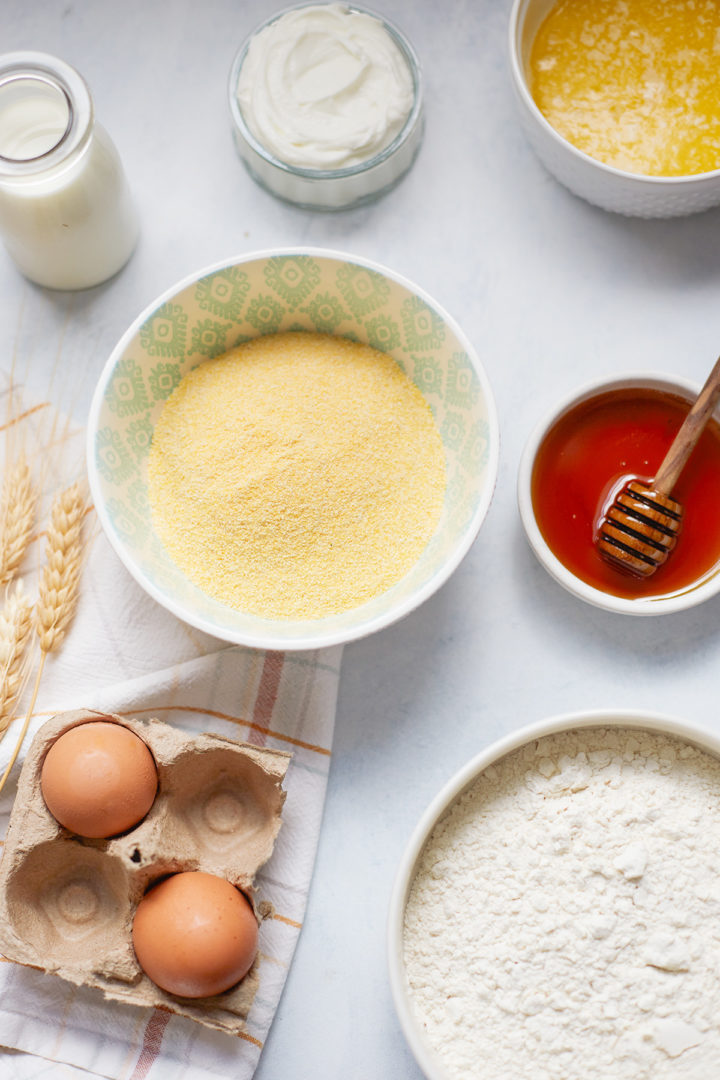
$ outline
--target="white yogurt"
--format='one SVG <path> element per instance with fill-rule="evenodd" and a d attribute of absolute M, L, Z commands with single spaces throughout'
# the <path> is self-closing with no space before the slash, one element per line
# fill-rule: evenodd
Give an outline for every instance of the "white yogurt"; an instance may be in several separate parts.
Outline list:
<path fill-rule="evenodd" d="M 57 289 L 77 289 L 93 286 L 113 275 L 124 265 L 135 247 L 138 233 L 137 219 L 118 153 L 106 131 L 94 122 L 92 102 L 87 87 L 76 71 L 54 57 L 27 53 L 7 55 L 0 63 L 0 232 L 7 250 L 22 273 L 38 284 Z"/>
<path fill-rule="evenodd" d="M 413 82 L 406 60 L 380 21 L 373 16 L 335 4 L 304 7 L 292 10 L 264 28 L 252 38 L 239 78 L 237 92 L 242 113 L 251 132 L 275 157 L 289 164 L 312 169 L 340 169 L 368 160 L 389 145 L 401 131 L 413 106 Z"/>
<path fill-rule="evenodd" d="M 393 184 L 411 165 L 422 135 L 422 115 L 419 66 L 410 46 L 393 27 L 370 13 L 341 4 L 312 4 L 291 9 L 258 29 L 238 56 L 231 75 L 230 98 L 238 150 L 256 179 L 282 197 L 298 203 L 335 208 L 367 200 Z"/>

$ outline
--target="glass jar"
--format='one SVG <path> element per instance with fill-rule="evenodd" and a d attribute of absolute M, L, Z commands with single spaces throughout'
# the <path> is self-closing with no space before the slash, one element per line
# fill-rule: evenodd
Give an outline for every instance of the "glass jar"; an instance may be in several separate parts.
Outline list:
<path fill-rule="evenodd" d="M 138 222 L 120 158 L 107 132 L 95 122 L 93 102 L 87 85 L 77 71 L 58 58 L 40 52 L 16 52 L 0 56 L 0 236 L 17 267 L 30 280 L 47 287 L 66 290 L 87 288 L 110 278 L 127 262 L 137 242 Z"/>
<path fill-rule="evenodd" d="M 227 88 L 235 146 L 249 173 L 262 187 L 287 202 L 312 210 L 344 210 L 365 205 L 392 189 L 412 166 L 422 141 L 424 125 L 423 84 L 420 62 L 409 40 L 390 21 L 354 4 L 304 3 L 276 13 L 249 35 L 235 56 Z M 363 87 L 363 73 L 374 68 L 376 41 L 363 39 L 368 29 L 354 29 L 357 22 L 361 28 L 372 27 L 386 43 L 375 69 L 390 76 L 389 88 L 395 88 L 394 64 L 405 67 L 411 87 L 411 100 L 402 126 L 387 144 L 378 146 L 360 161 L 324 167 L 321 160 L 327 145 L 320 149 L 320 159 L 313 161 L 314 150 L 302 144 L 309 125 L 335 133 L 330 143 L 341 144 L 336 132 L 343 122 L 341 115 L 332 116 L 332 98 L 358 120 L 363 102 L 375 114 L 366 131 L 375 134 L 383 110 L 378 108 L 385 96 L 378 86 Z M 294 163 L 284 160 L 251 129 L 258 126 L 245 115 L 239 94 L 253 45 L 259 41 L 261 59 L 249 65 L 247 82 L 257 89 L 261 126 L 301 152 L 301 160 Z M 351 146 L 357 146 L 358 129 L 346 130 L 348 158 L 352 156 Z M 347 37 L 356 33 L 361 36 L 353 51 L 347 51 Z M 311 21 L 318 12 L 330 22 L 314 27 Z M 295 99 L 287 90 L 304 86 Z M 287 35 L 284 41 L 272 36 L 278 30 Z M 311 57 L 302 54 L 309 44 Z M 319 91 L 329 71 L 328 83 Z M 355 69 L 358 78 L 347 77 Z M 283 86 L 283 69 L 288 79 Z M 300 120 L 304 133 L 296 127 Z"/>

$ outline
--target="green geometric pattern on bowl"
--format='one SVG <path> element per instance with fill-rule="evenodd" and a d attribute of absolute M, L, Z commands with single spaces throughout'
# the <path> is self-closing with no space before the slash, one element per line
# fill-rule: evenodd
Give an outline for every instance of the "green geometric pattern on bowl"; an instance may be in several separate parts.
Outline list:
<path fill-rule="evenodd" d="M 213 270 L 160 304 L 137 327 L 116 356 L 105 383 L 94 436 L 94 460 L 111 529 L 140 574 L 156 591 L 171 596 L 176 605 L 202 608 L 202 616 L 223 631 L 235 631 L 245 623 L 278 629 L 278 623 L 237 613 L 201 594 L 175 567 L 153 533 L 145 472 L 154 426 L 167 398 L 188 370 L 260 334 L 292 330 L 316 331 L 346 336 L 390 353 L 423 394 L 433 413 L 445 447 L 447 482 L 444 514 L 434 537 L 415 568 L 391 590 L 360 608 L 362 622 L 378 616 L 431 579 L 472 525 L 480 501 L 494 478 L 487 475 L 490 445 L 488 404 L 478 374 L 462 342 L 433 304 L 404 285 L 362 264 L 324 255 L 289 254 L 260 257 Z M 351 612 L 316 622 L 345 628 L 359 616 Z M 287 621 L 288 636 L 296 635 L 300 623 Z"/>

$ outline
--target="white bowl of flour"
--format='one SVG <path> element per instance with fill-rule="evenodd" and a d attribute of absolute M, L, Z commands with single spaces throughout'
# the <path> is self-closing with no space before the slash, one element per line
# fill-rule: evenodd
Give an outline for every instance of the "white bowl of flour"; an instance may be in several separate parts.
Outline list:
<path fill-rule="evenodd" d="M 720 888 L 720 740 L 704 730 L 665 716 L 637 712 L 599 711 L 560 716 L 525 728 L 488 748 L 467 764 L 434 799 L 417 826 L 398 871 L 390 907 L 388 940 L 391 991 L 404 1034 L 427 1080 L 587 1080 L 701 1080 L 720 1075 Z"/>

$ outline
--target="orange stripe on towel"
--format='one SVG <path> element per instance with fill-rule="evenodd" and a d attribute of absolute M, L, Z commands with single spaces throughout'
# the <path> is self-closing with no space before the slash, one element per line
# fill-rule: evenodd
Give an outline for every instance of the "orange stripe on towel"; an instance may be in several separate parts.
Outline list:
<path fill-rule="evenodd" d="M 144 1080 L 160 1052 L 164 1033 L 170 1018 L 171 1013 L 155 1009 L 152 1014 L 146 1026 L 143 1042 L 135 1068 L 129 1080 Z"/>
<path fill-rule="evenodd" d="M 257 730 L 258 734 L 273 738 L 281 742 L 286 742 L 294 746 L 326 756 L 332 756 L 331 750 L 293 737 L 281 732 L 270 729 L 263 725 L 258 725 L 239 717 L 226 713 L 204 707 L 188 706 L 168 706 L 154 705 L 148 708 L 122 712 L 118 714 L 130 718 L 148 713 L 155 717 L 160 713 L 175 712 L 181 707 L 182 711 L 223 720 L 227 722 Z M 41 712 L 35 711 L 32 716 L 46 715 L 50 716 L 55 715 L 50 711 Z"/>
<path fill-rule="evenodd" d="M 236 1034 L 238 1038 L 240 1038 L 254 1045 L 260 1049 L 264 1048 L 263 1047 L 263 1042 L 245 1032 L 237 1032 Z"/>
<path fill-rule="evenodd" d="M 283 923 L 299 930 L 302 928 L 302 923 L 296 921 L 286 916 L 283 916 L 277 913 L 272 913 L 272 919 Z"/>
<path fill-rule="evenodd" d="M 248 734 L 248 740 L 252 745 L 262 746 L 266 744 L 269 728 L 278 694 L 284 659 L 283 653 L 277 652 L 268 652 L 265 658 L 253 714 L 252 725 Z"/>

